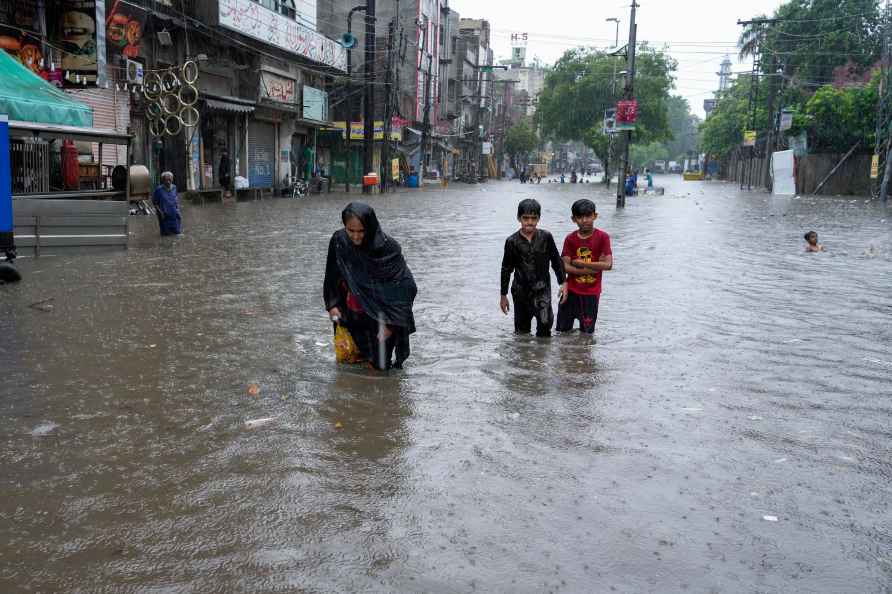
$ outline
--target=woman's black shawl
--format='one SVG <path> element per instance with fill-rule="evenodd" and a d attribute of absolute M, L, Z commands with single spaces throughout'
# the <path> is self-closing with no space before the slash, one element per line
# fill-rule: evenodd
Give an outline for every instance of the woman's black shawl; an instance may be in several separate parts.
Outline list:
<path fill-rule="evenodd" d="M 417 289 L 413 276 L 403 257 L 400 245 L 381 230 L 374 210 L 366 204 L 355 202 L 348 204 L 342 214 L 342 220 L 345 224 L 351 218 L 355 217 L 360 220 L 365 229 L 363 245 L 355 246 L 343 228 L 335 232 L 330 240 L 323 291 L 326 309 L 345 306 L 339 284 L 344 280 L 367 314 L 378 322 L 403 328 L 409 333 L 416 331 L 412 308 Z"/>

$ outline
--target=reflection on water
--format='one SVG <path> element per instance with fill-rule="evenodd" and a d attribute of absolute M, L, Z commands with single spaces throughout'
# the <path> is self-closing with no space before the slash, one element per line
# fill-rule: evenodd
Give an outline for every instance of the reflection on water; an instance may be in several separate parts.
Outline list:
<path fill-rule="evenodd" d="M 634 198 L 625 212 L 615 212 L 612 197 L 594 186 L 491 184 L 372 198 L 385 231 L 400 240 L 419 285 L 413 353 L 405 371 L 386 375 L 336 367 L 320 293 L 325 250 L 346 195 L 186 209 L 182 238 L 158 240 L 149 221 L 138 221 L 132 248 L 126 253 L 20 261 L 26 282 L 0 288 L 0 429 L 4 495 L 0 500 L 0 591 L 381 591 L 752 591 L 886 592 L 892 587 L 888 518 L 892 472 L 892 324 L 892 216 L 876 203 L 836 198 L 777 199 L 720 184 L 686 183 L 666 176 L 666 196 Z M 595 341 L 577 334 L 544 340 L 513 336 L 511 319 L 498 312 L 499 265 L 504 238 L 514 230 L 517 200 L 535 196 L 543 205 L 542 225 L 559 238 L 573 229 L 568 205 L 581 196 L 594 197 L 615 249 L 616 268 L 607 274 Z M 801 234 L 815 228 L 829 252 L 805 255 Z M 28 307 L 51 298 L 52 308 Z"/>

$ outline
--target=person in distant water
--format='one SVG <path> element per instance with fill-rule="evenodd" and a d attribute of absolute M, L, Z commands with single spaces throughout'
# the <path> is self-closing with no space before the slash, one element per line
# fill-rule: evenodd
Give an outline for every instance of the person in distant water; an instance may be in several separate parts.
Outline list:
<path fill-rule="evenodd" d="M 218 176 L 220 183 L 224 190 L 229 190 L 231 181 L 231 168 L 230 159 L 228 154 L 228 150 L 224 148 L 220 160 L 218 170 Z"/>
<path fill-rule="evenodd" d="M 645 169 L 645 171 L 644 171 L 647 183 L 647 189 L 649 190 L 653 190 L 653 176 L 649 169 Z"/>
<path fill-rule="evenodd" d="M 393 368 L 401 369 L 410 352 L 410 335 L 416 331 L 412 307 L 418 290 L 413 276 L 404 258 L 400 244 L 381 230 L 375 211 L 367 204 L 354 202 L 347 205 L 340 216 L 344 227 L 334 233 L 329 244 L 323 290 L 325 307 L 333 321 L 339 322 L 348 329 L 361 353 L 375 369 L 382 370 Z"/>
<path fill-rule="evenodd" d="M 181 219 L 178 202 L 177 193 L 177 189 L 173 182 L 173 175 L 170 171 L 166 171 L 161 174 L 161 184 L 154 191 L 152 200 L 155 207 L 159 222 L 160 232 L 161 236 L 172 235 L 181 235 Z"/>
<path fill-rule="evenodd" d="M 632 172 L 627 172 L 624 191 L 626 196 L 634 196 L 637 186 L 637 179 L 630 173 Z"/>
<path fill-rule="evenodd" d="M 597 218 L 596 206 L 590 199 L 580 199 L 571 206 L 572 220 L 578 226 L 578 230 L 569 234 L 565 239 L 562 252 L 564 267 L 568 277 L 567 284 L 568 297 L 561 303 L 558 313 L 556 330 L 563 333 L 572 331 L 575 321 L 579 319 L 581 332 L 593 334 L 597 318 L 602 285 L 602 273 L 613 269 L 613 259 L 610 238 L 607 233 L 594 227 L 594 222 Z"/>
<path fill-rule="evenodd" d="M 578 177 L 575 171 L 575 170 L 571 172 L 570 183 L 574 184 L 578 182 Z"/>
<path fill-rule="evenodd" d="M 560 177 L 560 183 L 563 184 L 565 183 L 565 176 L 563 172 L 561 172 Z"/>
<path fill-rule="evenodd" d="M 550 337 L 554 318 L 549 269 L 550 264 L 561 288 L 560 299 L 566 299 L 566 279 L 562 262 L 552 235 L 546 230 L 537 228 L 541 214 L 541 205 L 534 199 L 525 199 L 518 204 L 517 216 L 522 228 L 506 239 L 501 267 L 501 288 L 500 309 L 506 316 L 510 309 L 508 298 L 509 282 L 514 274 L 510 289 L 514 305 L 514 318 L 515 332 L 519 334 L 530 334 L 533 317 L 537 321 L 536 337 Z"/>
<path fill-rule="evenodd" d="M 825 251 L 824 246 L 818 243 L 818 236 L 817 232 L 812 230 L 808 232 L 803 236 L 806 242 L 805 252 L 820 252 Z"/>

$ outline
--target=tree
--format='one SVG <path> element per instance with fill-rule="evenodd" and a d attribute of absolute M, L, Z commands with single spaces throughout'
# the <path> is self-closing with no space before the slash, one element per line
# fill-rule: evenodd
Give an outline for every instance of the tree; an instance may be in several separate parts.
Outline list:
<path fill-rule="evenodd" d="M 513 168 L 517 170 L 521 167 L 526 165 L 529 153 L 536 148 L 539 142 L 537 135 L 526 119 L 522 119 L 508 130 L 505 141 L 505 151 L 509 156 Z"/>
<path fill-rule="evenodd" d="M 838 89 L 828 85 L 821 88 L 809 99 L 804 109 L 808 124 L 809 145 L 815 152 L 843 153 L 860 141 L 863 152 L 867 152 L 875 142 L 875 109 L 878 99 L 878 79 L 875 78 L 871 84 L 863 88 L 850 88 Z"/>
<path fill-rule="evenodd" d="M 699 148 L 699 127 L 701 122 L 700 118 L 691 113 L 688 101 L 680 96 L 673 95 L 667 99 L 667 115 L 672 139 L 664 143 L 668 153 L 668 158 L 678 160 L 690 152 Z"/>
<path fill-rule="evenodd" d="M 630 161 L 632 169 L 639 169 L 650 166 L 657 160 L 669 160 L 670 153 L 664 143 L 654 143 L 634 145 L 630 148 Z"/>
<path fill-rule="evenodd" d="M 748 101 L 750 85 L 750 77 L 744 77 L 733 82 L 728 90 L 719 96 L 714 110 L 711 114 L 700 126 L 701 150 L 710 155 L 723 157 L 728 155 L 738 147 L 743 142 L 743 133 L 750 125 L 750 114 Z M 757 123 L 765 120 L 757 118 Z M 761 111 L 756 115 L 761 115 L 765 113 Z"/>
<path fill-rule="evenodd" d="M 621 75 L 614 83 L 614 71 L 625 68 L 620 58 L 591 49 L 579 48 L 566 51 L 546 77 L 545 87 L 539 97 L 539 104 L 536 115 L 538 127 L 546 139 L 557 141 L 584 141 L 602 161 L 606 161 L 606 138 L 601 132 L 605 110 L 616 105 L 624 85 Z M 639 105 L 637 126 L 632 141 L 645 143 L 668 140 L 671 135 L 667 113 L 667 100 L 674 83 L 672 75 L 676 68 L 676 62 L 664 53 L 642 45 L 637 56 L 637 72 L 635 82 L 635 94 Z"/>

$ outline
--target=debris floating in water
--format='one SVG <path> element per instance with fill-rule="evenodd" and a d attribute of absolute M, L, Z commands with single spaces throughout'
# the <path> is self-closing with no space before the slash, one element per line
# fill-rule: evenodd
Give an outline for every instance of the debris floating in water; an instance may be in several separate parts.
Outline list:
<path fill-rule="evenodd" d="M 339 421 L 337 421 L 334 426 L 335 426 L 336 429 L 340 429 L 343 428 L 343 424 Z"/>
<path fill-rule="evenodd" d="M 45 436 L 51 433 L 59 427 L 59 425 L 55 423 L 51 422 L 47 422 L 39 425 L 32 429 L 31 434 L 34 437 L 38 437 Z"/>
<path fill-rule="evenodd" d="M 260 387 L 256 384 L 250 384 L 247 389 L 247 394 L 251 396 L 258 396 L 260 392 Z"/>
<path fill-rule="evenodd" d="M 763 520 L 770 522 L 778 522 L 778 517 L 773 515 L 763 515 Z"/>
<path fill-rule="evenodd" d="M 271 417 L 261 418 L 245 421 L 245 427 L 249 429 L 257 428 L 268 424 L 276 420 L 279 416 L 275 416 Z"/>

